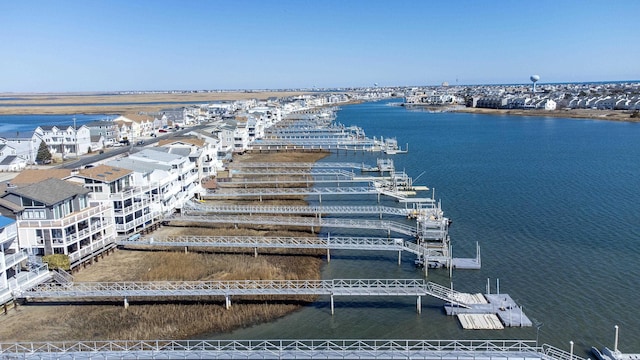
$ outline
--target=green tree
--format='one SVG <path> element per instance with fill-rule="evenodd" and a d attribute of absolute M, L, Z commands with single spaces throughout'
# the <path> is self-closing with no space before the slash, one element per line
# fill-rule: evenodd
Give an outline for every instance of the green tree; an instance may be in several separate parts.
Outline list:
<path fill-rule="evenodd" d="M 36 158 L 36 162 L 45 164 L 51 162 L 52 156 L 49 150 L 44 141 L 41 141 L 37 154 Z"/>

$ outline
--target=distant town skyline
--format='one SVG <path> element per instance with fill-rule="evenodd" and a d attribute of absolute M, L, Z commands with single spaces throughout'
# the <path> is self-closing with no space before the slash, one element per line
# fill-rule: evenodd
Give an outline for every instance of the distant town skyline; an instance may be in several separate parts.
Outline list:
<path fill-rule="evenodd" d="M 151 90 L 330 88 L 340 87 L 437 85 L 443 82 L 451 84 L 526 84 L 532 74 L 540 74 L 540 83 L 640 80 L 640 52 L 634 27 L 640 8 L 640 2 L 632 0 L 603 1 L 462 1 L 448 2 L 426 1 L 294 1 L 162 1 L 4 1 L 0 6 L 0 92 L 61 92 Z"/>

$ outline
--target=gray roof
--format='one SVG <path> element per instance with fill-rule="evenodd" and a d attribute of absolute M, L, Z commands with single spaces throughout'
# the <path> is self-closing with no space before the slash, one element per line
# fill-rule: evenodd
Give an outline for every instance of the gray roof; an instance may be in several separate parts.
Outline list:
<path fill-rule="evenodd" d="M 19 139 L 21 140 L 34 138 L 33 137 L 35 131 L 22 131 L 18 132 L 8 132 L 0 133 L 0 138 L 3 138 L 8 140 Z"/>
<path fill-rule="evenodd" d="M 158 151 L 151 150 L 149 147 L 143 150 L 130 155 L 131 158 L 144 158 L 162 163 L 170 163 L 178 160 L 182 160 L 185 158 L 182 156 L 173 154 L 165 153 Z"/>
<path fill-rule="evenodd" d="M 183 147 L 156 147 L 152 148 L 149 149 L 152 149 L 157 150 L 171 154 L 180 155 L 178 156 L 187 157 L 191 154 L 191 149 Z"/>
<path fill-rule="evenodd" d="M 15 155 L 9 155 L 5 157 L 5 158 L 0 161 L 0 165 L 9 165 L 18 157 Z"/>
<path fill-rule="evenodd" d="M 67 181 L 54 178 L 50 178 L 40 182 L 16 188 L 8 188 L 6 192 L 41 202 L 47 205 L 54 205 L 68 199 L 78 195 L 82 195 L 90 193 L 90 190 L 78 185 L 73 184 Z"/>
<path fill-rule="evenodd" d="M 90 128 L 93 127 L 113 127 L 117 125 L 116 123 L 112 121 L 102 120 L 95 120 L 97 121 L 92 121 L 88 123 L 87 123 L 84 125 Z"/>
<path fill-rule="evenodd" d="M 127 157 L 128 158 L 119 158 L 119 159 L 107 162 L 106 165 L 111 166 L 117 167 L 130 170 L 139 173 L 148 174 L 156 170 L 170 171 L 172 167 L 169 165 L 163 164 L 144 161 L 137 161 Z"/>

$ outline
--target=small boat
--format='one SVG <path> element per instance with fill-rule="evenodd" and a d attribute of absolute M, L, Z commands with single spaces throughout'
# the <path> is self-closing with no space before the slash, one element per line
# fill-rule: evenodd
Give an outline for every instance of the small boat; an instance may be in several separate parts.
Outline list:
<path fill-rule="evenodd" d="M 595 357 L 599 360 L 618 360 L 618 358 L 615 353 L 615 352 L 606 347 L 602 350 L 602 352 L 595 347 L 591 347 L 591 353 L 595 355 Z"/>

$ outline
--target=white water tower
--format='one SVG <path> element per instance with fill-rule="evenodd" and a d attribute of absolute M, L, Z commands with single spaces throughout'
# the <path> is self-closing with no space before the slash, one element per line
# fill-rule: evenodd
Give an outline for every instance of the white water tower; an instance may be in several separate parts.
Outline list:
<path fill-rule="evenodd" d="M 535 93 L 536 89 L 536 82 L 540 80 L 540 76 L 538 75 L 532 75 L 531 74 L 530 79 L 532 82 L 533 83 L 532 92 Z"/>

